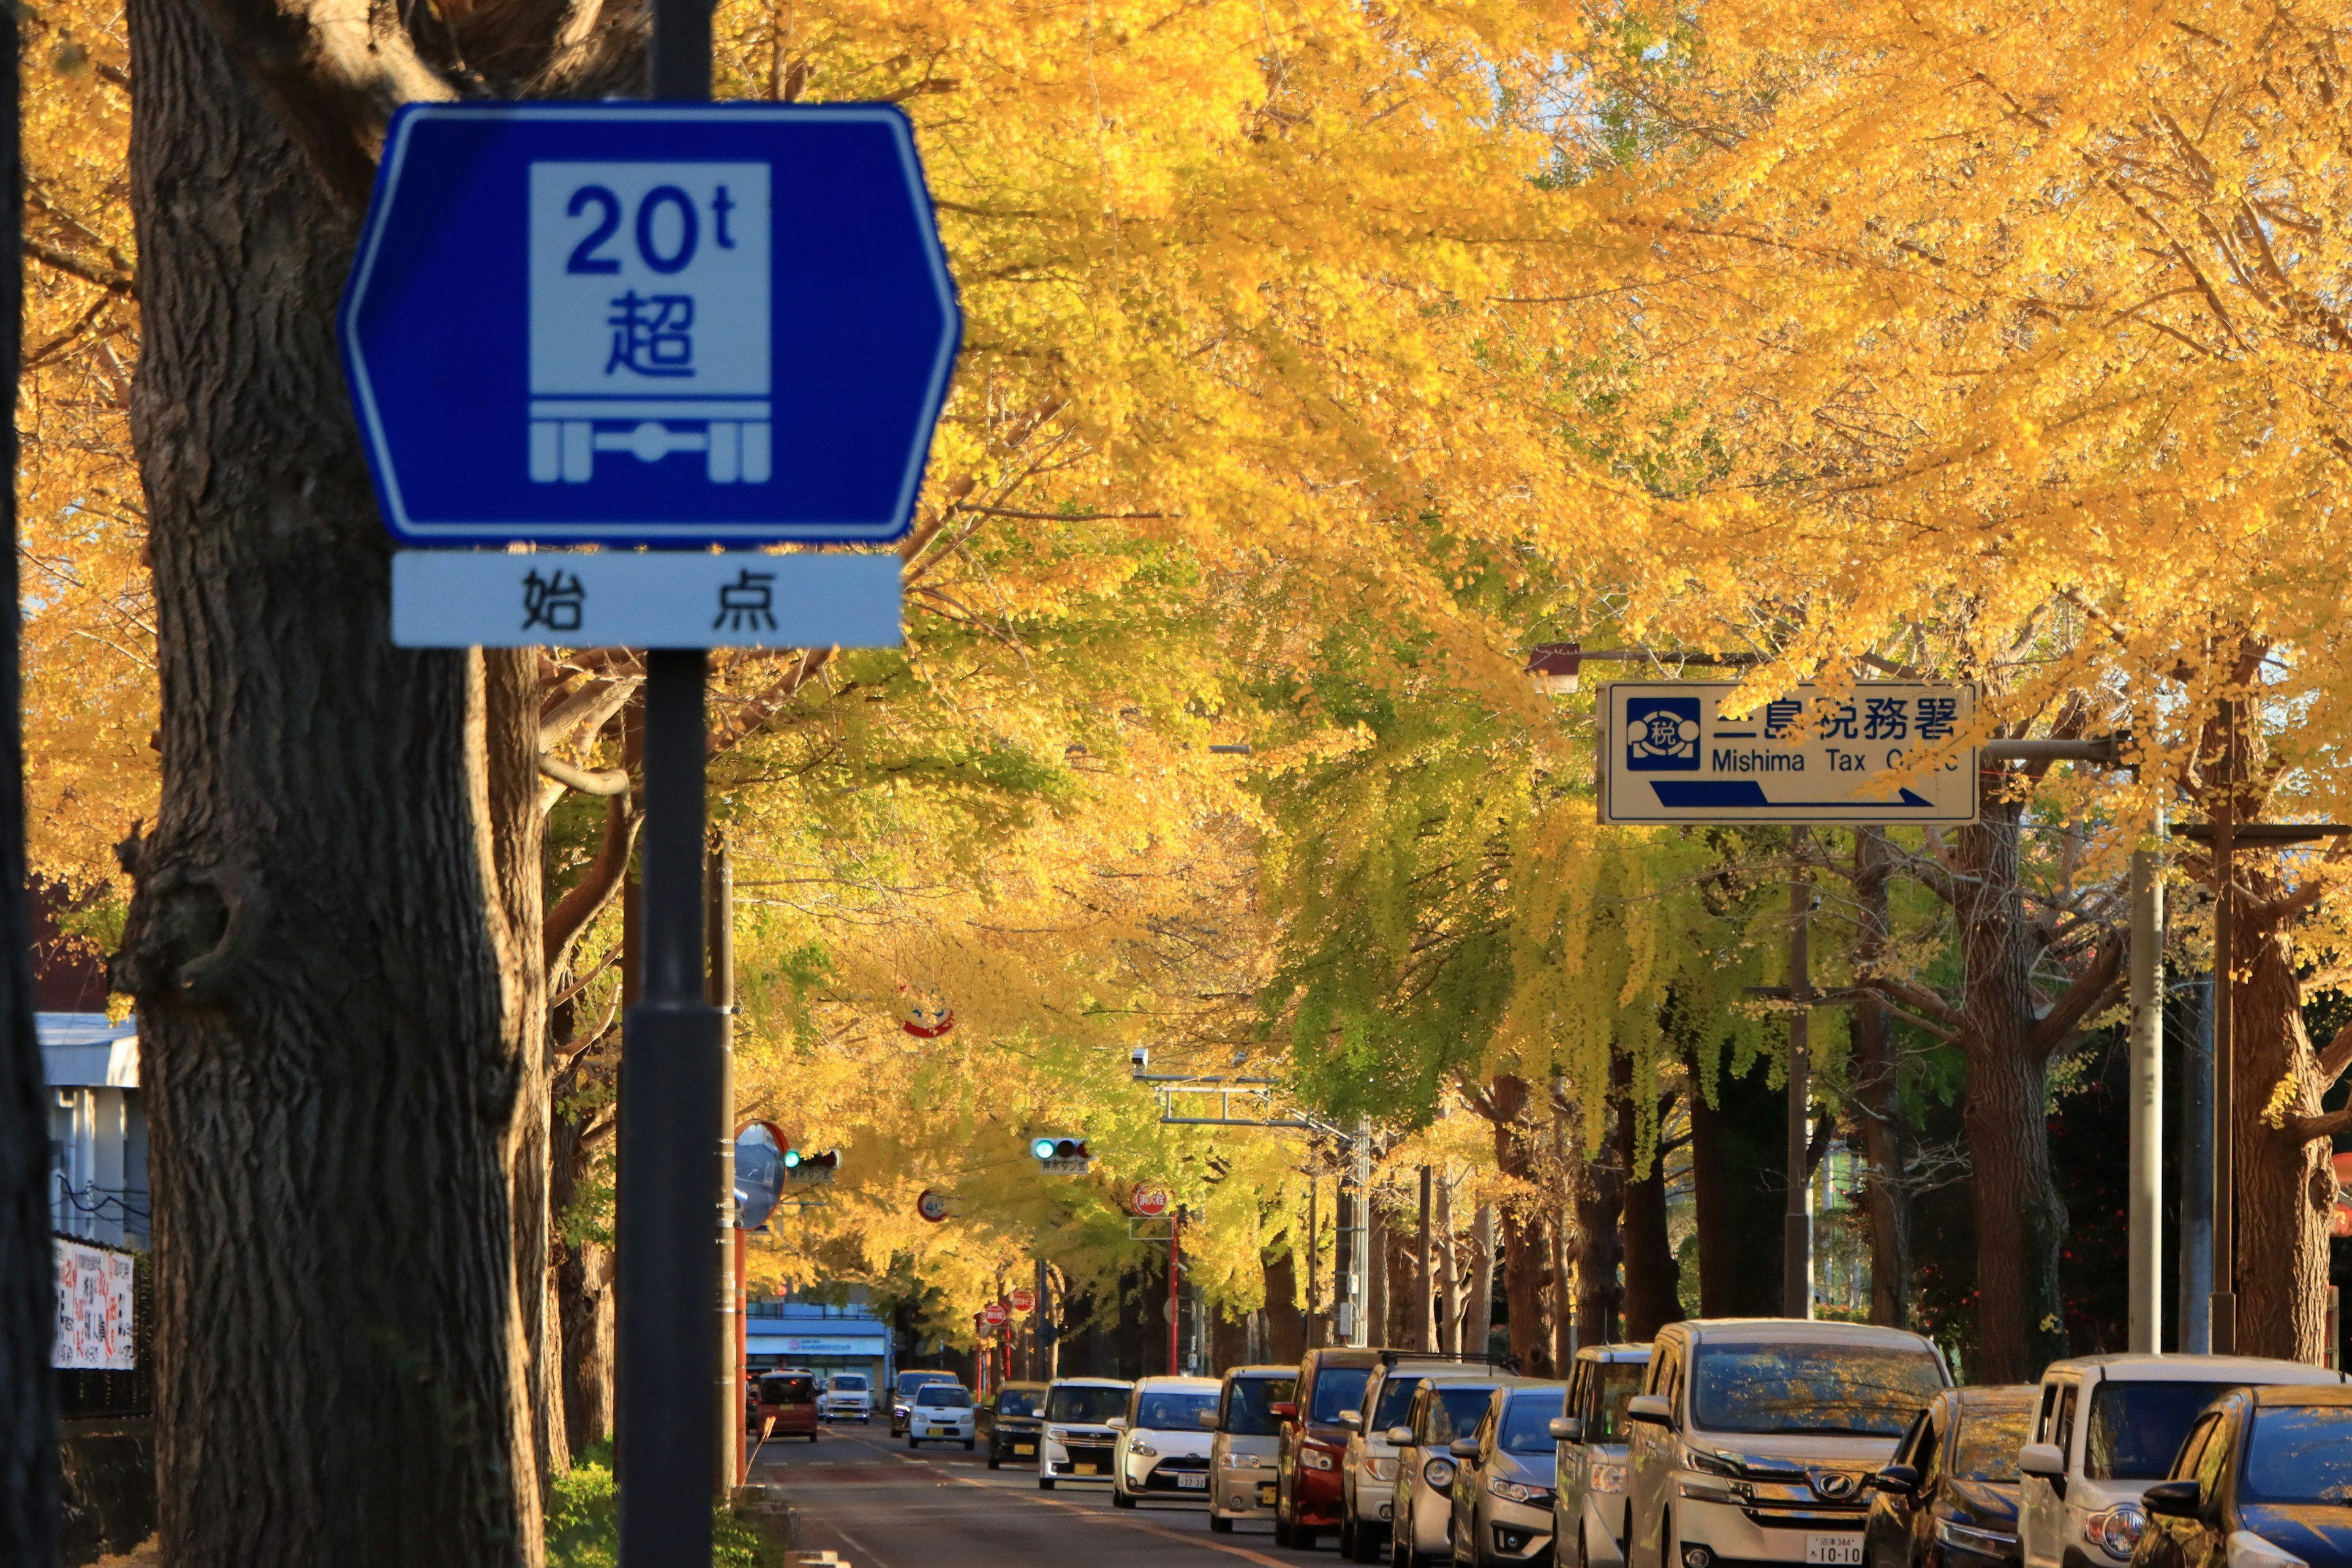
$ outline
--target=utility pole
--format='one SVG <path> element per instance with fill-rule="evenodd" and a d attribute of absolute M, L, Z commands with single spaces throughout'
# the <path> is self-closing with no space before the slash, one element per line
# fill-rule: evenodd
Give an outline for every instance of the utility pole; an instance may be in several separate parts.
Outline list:
<path fill-rule="evenodd" d="M 1786 1134 L 1787 1206 L 1784 1217 L 1783 1277 L 1784 1316 L 1809 1320 L 1812 1315 L 1811 1184 L 1807 1166 L 1810 1142 L 1809 1099 L 1809 1005 L 1811 997 L 1809 933 L 1811 888 L 1801 859 L 1811 838 L 1808 828 L 1791 828 L 1792 871 L 1790 892 L 1789 984 L 1791 1004 L 1788 1040 Z"/>
<path fill-rule="evenodd" d="M 1420 1168 L 1419 1216 L 1419 1260 L 1412 1333 L 1414 1348 L 1426 1352 L 1434 1348 L 1432 1325 L 1434 1255 L 1432 1226 L 1433 1202 L 1432 1168 L 1425 1164 Z"/>
<path fill-rule="evenodd" d="M 737 1298 L 743 1278 L 743 1232 L 734 1225 L 734 1122 L 731 1021 L 734 1004 L 731 858 L 724 837 L 715 837 L 709 851 L 707 868 L 708 1002 L 718 1011 L 721 1048 L 718 1136 L 721 1146 L 720 1184 L 729 1200 L 719 1217 L 719 1300 L 718 1501 L 726 1502 L 740 1481 L 745 1428 L 745 1395 L 736 1351 L 740 1329 Z"/>
<path fill-rule="evenodd" d="M 2156 1353 L 2160 1348 L 2162 1327 L 2161 1257 L 2163 970 L 2164 910 L 2159 850 L 2163 831 L 2163 808 L 2158 805 L 2151 829 L 2155 846 L 2134 849 L 2130 868 L 2129 1004 L 2130 1023 L 2129 1177 L 2127 1258 L 2127 1345 L 2133 1353 Z"/>
<path fill-rule="evenodd" d="M 1171 1376 L 1181 1374 L 1181 1233 L 1183 1221 L 1183 1206 L 1179 1205 L 1171 1215 L 1168 1304 L 1169 1347 L 1168 1372 Z"/>
<path fill-rule="evenodd" d="M 2186 1047 L 2179 1053 L 2183 1103 L 2179 1119 L 2180 1161 L 2179 1321 L 2177 1342 L 2179 1353 L 2210 1352 L 2210 1301 L 2213 1282 L 2211 1261 L 2211 1205 L 2214 1189 L 2210 1114 L 2212 1089 L 2211 980 L 2205 977 L 2188 985 L 2179 1003 L 2179 1034 Z"/>
<path fill-rule="evenodd" d="M 1306 1307 L 1301 1324 L 1302 1348 L 1315 1348 L 1313 1328 L 1319 1303 L 1318 1285 L 1319 1223 L 1318 1210 L 1319 1182 L 1309 1168 L 1307 1185 L 1306 1265 Z"/>
<path fill-rule="evenodd" d="M 1367 1308 L 1369 1303 L 1370 1270 L 1374 1265 L 1369 1242 L 1371 1173 L 1370 1124 L 1367 1117 L 1357 1118 L 1352 1148 L 1355 1193 L 1352 1215 L 1354 1226 L 1350 1289 L 1353 1300 L 1348 1344 L 1362 1349 L 1370 1343 Z"/>

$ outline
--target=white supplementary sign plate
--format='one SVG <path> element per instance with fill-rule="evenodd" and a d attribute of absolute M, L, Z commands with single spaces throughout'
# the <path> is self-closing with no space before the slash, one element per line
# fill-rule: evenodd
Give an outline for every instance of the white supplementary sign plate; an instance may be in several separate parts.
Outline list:
<path fill-rule="evenodd" d="M 1829 1565 L 1832 1568 L 1860 1568 L 1864 1562 L 1863 1537 L 1858 1534 L 1807 1534 L 1805 1563 L 1810 1565 Z"/>
<path fill-rule="evenodd" d="M 1958 683 L 1864 682 L 1832 697 L 1807 684 L 1738 716 L 1721 710 L 1736 682 L 1611 682 L 1600 688 L 1599 819 L 1613 824 L 1963 825 L 1977 820 L 1977 749 L 1964 744 L 1974 721 L 1974 689 Z"/>
<path fill-rule="evenodd" d="M 896 552 L 843 554 L 610 551 L 574 552 L 444 550 L 400 552 L 393 559 L 393 641 L 408 647 L 562 646 L 573 647 L 896 647 L 902 643 L 900 563 Z"/>

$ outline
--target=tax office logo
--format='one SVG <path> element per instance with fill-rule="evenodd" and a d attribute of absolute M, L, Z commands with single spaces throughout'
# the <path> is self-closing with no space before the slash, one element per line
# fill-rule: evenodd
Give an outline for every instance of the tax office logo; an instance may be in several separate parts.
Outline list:
<path fill-rule="evenodd" d="M 1629 772 L 1696 771 L 1700 769 L 1701 700 L 1695 697 L 1644 697 L 1629 699 L 1625 731 Z"/>

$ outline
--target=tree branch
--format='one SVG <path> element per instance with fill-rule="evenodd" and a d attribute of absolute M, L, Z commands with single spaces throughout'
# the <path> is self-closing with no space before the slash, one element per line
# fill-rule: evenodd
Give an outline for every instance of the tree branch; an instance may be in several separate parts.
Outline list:
<path fill-rule="evenodd" d="M 572 947 L 589 922 L 607 906 L 622 883 L 640 819 L 625 793 L 608 796 L 604 834 L 596 855 L 585 874 L 566 892 L 546 917 L 543 927 L 543 952 L 547 973 L 554 975 L 568 963 Z"/>
<path fill-rule="evenodd" d="M 575 790 L 596 795 L 623 797 L 624 805 L 630 787 L 629 775 L 625 770 L 593 771 L 582 769 L 542 752 L 537 758 L 538 770 L 543 775 Z"/>
<path fill-rule="evenodd" d="M 2111 1003 L 2117 987 L 2123 955 L 2123 943 L 2120 937 L 2111 935 L 2100 947 L 2088 964 L 2028 1035 L 2029 1047 L 2045 1054 L 2054 1050 L 2083 1020 Z"/>

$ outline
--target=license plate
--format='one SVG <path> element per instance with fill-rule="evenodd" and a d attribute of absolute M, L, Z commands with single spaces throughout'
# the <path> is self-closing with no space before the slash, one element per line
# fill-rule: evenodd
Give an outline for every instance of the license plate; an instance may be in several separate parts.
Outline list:
<path fill-rule="evenodd" d="M 1184 1474 L 1181 1473 L 1176 1475 L 1175 1479 L 1180 1489 L 1206 1489 L 1208 1478 L 1205 1474 Z"/>
<path fill-rule="evenodd" d="M 1832 1565 L 1836 1568 L 1859 1568 L 1864 1562 L 1863 1537 L 1853 1534 L 1809 1534 L 1806 1539 L 1805 1562 L 1809 1564 Z"/>
<path fill-rule="evenodd" d="M 1097 1473 L 1097 1468 L 1094 1463 L 1075 1463 L 1072 1468 L 1072 1472 L 1076 1475 L 1083 1476 L 1092 1476 Z"/>
<path fill-rule="evenodd" d="M 1013 1452 L 1019 1456 L 1034 1456 L 1035 1451 L 1034 1444 L 1024 1443 L 1018 1443 L 1013 1446 Z"/>
<path fill-rule="evenodd" d="M 1258 1492 L 1258 1503 L 1260 1507 L 1270 1508 L 1276 1506 L 1276 1484 L 1270 1482 L 1259 1484 Z"/>

